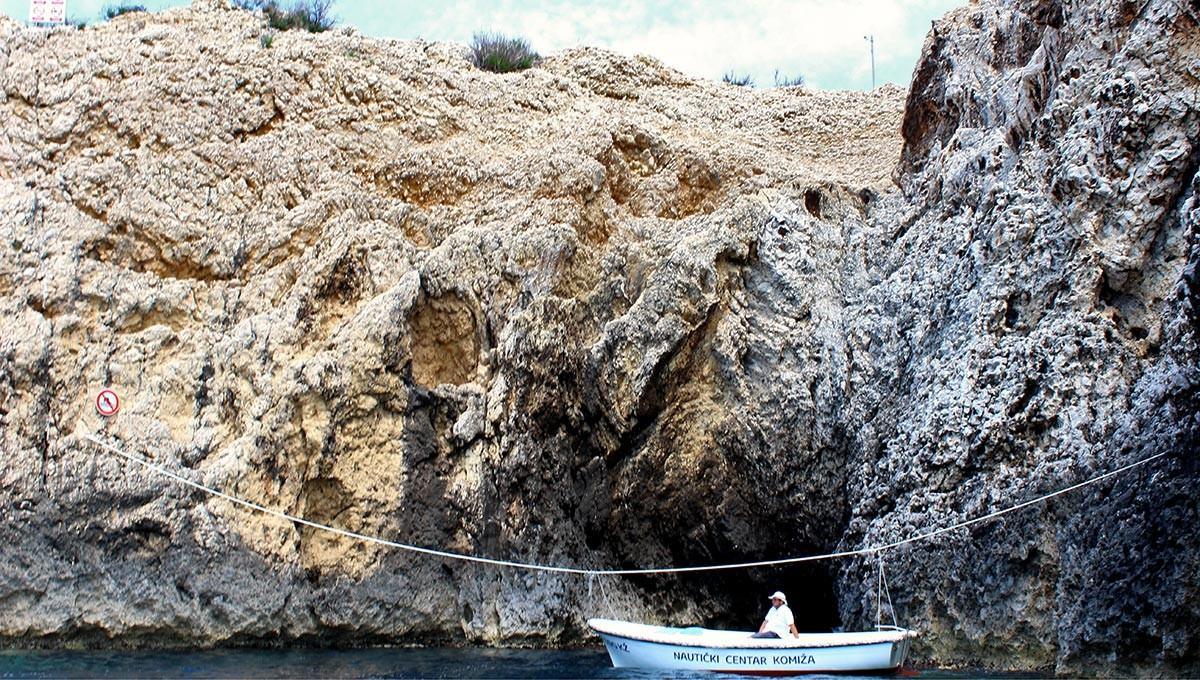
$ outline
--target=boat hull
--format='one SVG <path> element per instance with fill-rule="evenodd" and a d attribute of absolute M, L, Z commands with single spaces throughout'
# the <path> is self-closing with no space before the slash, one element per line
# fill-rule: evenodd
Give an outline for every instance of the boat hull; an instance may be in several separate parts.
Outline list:
<path fill-rule="evenodd" d="M 640 628 L 652 629 L 657 628 L 617 622 L 633 629 L 632 634 L 622 630 L 622 626 L 606 626 L 602 620 L 599 625 L 588 622 L 603 640 L 614 667 L 706 671 L 769 675 L 791 675 L 811 673 L 893 672 L 901 666 L 907 654 L 912 634 L 908 631 L 898 631 L 888 639 L 881 639 L 878 634 L 850 644 L 832 644 L 804 645 L 798 641 L 747 639 L 747 646 L 732 646 L 728 632 L 721 631 L 723 638 L 716 643 L 722 646 L 706 646 L 705 633 L 717 633 L 700 629 L 657 629 L 665 632 L 661 640 L 639 639 Z M 683 637 L 682 631 L 697 631 L 685 634 L 696 639 L 685 644 L 671 643 L 670 637 Z M 827 636 L 852 639 L 853 634 L 829 634 Z M 812 640 L 821 636 L 806 635 L 805 639 Z"/>

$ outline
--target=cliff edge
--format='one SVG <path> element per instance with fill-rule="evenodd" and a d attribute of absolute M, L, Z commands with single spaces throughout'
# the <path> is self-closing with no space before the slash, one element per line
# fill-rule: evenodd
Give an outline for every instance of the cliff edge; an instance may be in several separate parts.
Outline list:
<path fill-rule="evenodd" d="M 793 556 L 887 542 L 997 509 L 1159 452 L 1165 458 L 1118 478 L 987 525 L 887 553 L 896 614 L 923 634 L 915 655 L 931 663 L 1100 673 L 1197 671 L 1200 637 L 1197 471 L 1200 300 L 1197 186 L 1200 54 L 1195 8 L 1167 0 L 1132 3 L 978 2 L 935 22 L 908 92 L 822 93 L 793 88 L 760 91 L 690 78 L 649 59 L 584 48 L 559 53 L 529 71 L 500 75 L 474 70 L 461 45 L 367 39 L 347 30 L 324 34 L 270 33 L 262 16 L 205 0 L 185 9 L 129 14 L 89 29 L 32 30 L 0 18 L 0 308 L 0 633 L 9 645 L 182 645 L 365 642 L 575 643 L 589 615 L 746 627 L 759 617 L 764 592 L 784 587 L 807 628 L 874 623 L 874 559 L 696 576 L 592 579 L 441 562 L 250 513 L 124 463 L 83 438 L 92 432 L 206 484 L 271 508 L 365 534 L 478 555 L 597 568 L 700 564 Z M 124 400 L 115 419 L 95 415 L 95 392 L 110 385 Z"/>

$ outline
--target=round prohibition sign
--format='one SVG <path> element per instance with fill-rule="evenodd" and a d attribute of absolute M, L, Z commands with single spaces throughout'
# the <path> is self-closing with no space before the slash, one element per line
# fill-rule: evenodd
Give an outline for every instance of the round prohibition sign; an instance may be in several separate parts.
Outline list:
<path fill-rule="evenodd" d="M 114 415 L 119 411 L 120 405 L 120 400 L 117 394 L 111 389 L 104 389 L 97 394 L 96 401 L 96 410 L 101 416 L 110 417 Z"/>

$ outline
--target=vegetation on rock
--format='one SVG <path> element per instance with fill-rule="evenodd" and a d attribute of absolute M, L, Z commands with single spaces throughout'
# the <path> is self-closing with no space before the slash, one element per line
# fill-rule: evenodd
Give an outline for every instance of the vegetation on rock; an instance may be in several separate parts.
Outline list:
<path fill-rule="evenodd" d="M 471 59 L 473 64 L 481 69 L 497 73 L 504 73 L 527 69 L 535 65 L 540 57 L 525 38 L 506 36 L 498 33 L 478 32 L 473 37 L 471 48 Z"/>
<path fill-rule="evenodd" d="M 790 77 L 776 70 L 774 74 L 774 81 L 775 87 L 780 88 L 803 87 L 806 83 L 805 79 L 803 75 L 798 75 Z"/>
<path fill-rule="evenodd" d="M 262 11 L 266 16 L 270 27 L 277 30 L 303 30 L 313 33 L 328 31 L 337 24 L 337 19 L 332 13 L 333 0 L 295 0 L 289 5 L 285 6 L 277 0 L 237 0 L 236 5 L 244 9 Z"/>
<path fill-rule="evenodd" d="M 102 12 L 104 18 L 110 20 L 122 15 L 137 12 L 145 12 L 147 8 L 143 5 L 135 4 L 121 4 L 117 5 L 110 5 L 105 7 Z"/>
<path fill-rule="evenodd" d="M 728 84 L 743 87 L 753 87 L 754 81 L 752 77 L 748 74 L 738 74 L 731 70 L 722 75 L 722 81 Z"/>

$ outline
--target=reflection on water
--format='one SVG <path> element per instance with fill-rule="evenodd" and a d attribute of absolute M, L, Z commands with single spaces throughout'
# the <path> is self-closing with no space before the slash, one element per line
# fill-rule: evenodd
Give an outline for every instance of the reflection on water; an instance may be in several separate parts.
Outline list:
<path fill-rule="evenodd" d="M 266 650 L 243 649 L 157 652 L 133 651 L 34 651 L 0 650 L 0 678 L 421 678 L 667 678 L 711 680 L 738 676 L 691 672 L 642 671 L 612 668 L 607 654 L 601 649 L 567 650 L 456 649 L 440 648 L 408 649 L 373 648 L 340 650 L 318 649 Z M 904 676 L 930 679 L 978 677 L 977 673 L 936 671 L 905 672 Z M 847 676 L 837 676 L 838 680 L 847 680 Z"/>

